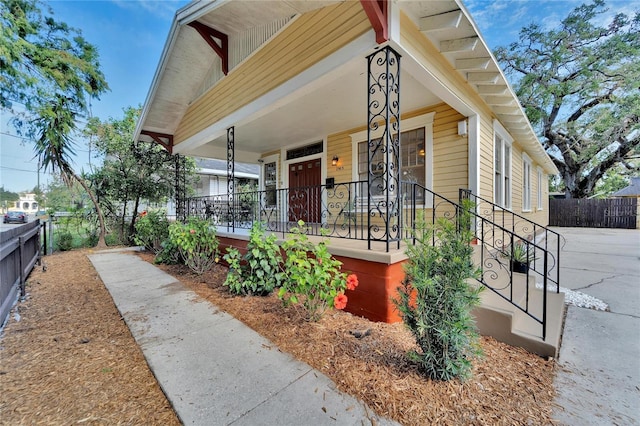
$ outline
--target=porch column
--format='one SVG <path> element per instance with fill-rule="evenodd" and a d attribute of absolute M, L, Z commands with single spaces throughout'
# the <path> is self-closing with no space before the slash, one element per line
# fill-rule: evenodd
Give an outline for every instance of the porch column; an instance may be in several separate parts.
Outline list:
<path fill-rule="evenodd" d="M 174 155 L 175 180 L 174 184 L 176 209 L 176 220 L 183 222 L 187 220 L 186 202 L 187 204 L 186 193 L 185 158 L 179 154 Z"/>
<path fill-rule="evenodd" d="M 227 223 L 227 229 L 229 229 L 229 221 L 231 226 L 231 230 L 235 231 L 234 187 L 235 173 L 235 156 L 234 137 L 235 127 L 233 126 L 227 129 L 227 179 L 228 213 L 229 220 Z"/>
<path fill-rule="evenodd" d="M 394 242 L 400 247 L 401 237 L 402 201 L 400 178 L 400 82 L 400 55 L 389 46 L 385 46 L 367 57 L 368 61 L 368 127 L 367 131 L 368 151 L 368 246 L 370 250 L 374 241 L 386 242 L 386 252 Z M 383 128 L 381 138 L 372 139 L 372 134 Z"/>

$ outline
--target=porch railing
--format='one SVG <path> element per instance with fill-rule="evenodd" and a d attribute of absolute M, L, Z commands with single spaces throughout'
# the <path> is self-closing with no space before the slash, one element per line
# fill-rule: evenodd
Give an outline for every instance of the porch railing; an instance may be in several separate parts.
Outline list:
<path fill-rule="evenodd" d="M 369 205 L 367 199 L 368 189 L 366 180 L 327 185 L 233 193 L 192 198 L 186 202 L 187 216 L 196 216 L 212 220 L 217 227 L 231 231 L 238 229 L 249 229 L 255 221 L 263 221 L 268 231 L 279 233 L 286 235 L 291 227 L 300 220 L 304 220 L 309 235 L 322 235 L 338 238 L 365 240 L 369 239 L 368 220 Z M 383 242 L 382 222 L 386 218 L 379 214 L 373 218 L 372 237 Z"/>
<path fill-rule="evenodd" d="M 413 236 L 420 216 L 432 223 L 441 218 L 456 221 L 464 199 L 469 199 L 474 207 L 470 212 L 478 247 L 479 264 L 483 273 L 477 281 L 542 325 L 542 339 L 546 336 L 547 293 L 550 287 L 559 292 L 559 269 L 560 235 L 515 213 L 504 210 L 465 189 L 461 189 L 458 200 L 451 200 L 415 183 L 403 181 L 401 191 L 401 208 L 390 211 L 385 210 L 382 202 L 374 197 L 369 201 L 368 181 L 356 181 L 329 185 L 245 192 L 192 198 L 185 203 L 187 216 L 196 216 L 210 220 L 219 228 L 232 232 L 238 229 L 249 229 L 255 221 L 264 222 L 266 230 L 285 235 L 298 220 L 304 220 L 309 235 L 384 242 L 389 229 L 399 229 L 401 237 L 410 244 L 415 243 Z M 543 298 L 542 307 L 530 304 L 530 293 L 537 285 L 542 288 Z M 526 259 L 526 274 L 514 275 L 516 251 Z"/>

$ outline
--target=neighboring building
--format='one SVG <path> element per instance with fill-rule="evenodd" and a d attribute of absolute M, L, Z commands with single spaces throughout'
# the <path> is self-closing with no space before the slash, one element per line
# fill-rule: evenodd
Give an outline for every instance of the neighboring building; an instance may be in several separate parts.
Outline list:
<path fill-rule="evenodd" d="M 228 187 L 227 170 L 227 164 L 226 160 L 199 158 L 195 158 L 197 170 L 196 173 L 199 179 L 195 186 L 195 196 L 206 196 L 226 193 Z M 253 185 L 257 188 L 258 184 L 260 168 L 258 164 L 253 164 L 235 163 L 235 186 Z"/>
<path fill-rule="evenodd" d="M 22 211 L 30 215 L 34 215 L 40 210 L 39 205 L 35 198 L 37 194 L 31 193 L 22 193 L 19 200 L 15 202 L 13 207 L 8 208 L 9 211 Z"/>
<path fill-rule="evenodd" d="M 622 198 L 635 198 L 637 201 L 637 208 L 636 212 L 640 212 L 640 177 L 632 177 L 629 186 L 626 187 L 612 194 L 611 193 L 611 197 Z M 636 229 L 640 229 L 640 214 L 636 214 Z"/>
<path fill-rule="evenodd" d="M 177 12 L 135 134 L 141 140 L 158 142 L 174 154 L 224 159 L 229 176 L 235 161 L 260 165 L 259 190 L 250 209 L 237 204 L 238 197 L 223 190 L 217 197 L 185 203 L 187 214 L 226 217 L 230 220 L 217 228 L 223 245 L 243 245 L 252 220 L 265 221 L 269 229 L 284 235 L 291 223 L 301 219 L 309 224 L 311 233 L 330 232 L 330 248 L 347 270 L 359 273 L 361 285 L 349 298 L 348 310 L 375 320 L 397 321 L 399 317 L 390 300 L 403 276 L 402 262 L 406 259 L 400 243 L 409 236 L 418 212 L 434 217 L 454 217 L 462 189 L 469 190 L 478 212 L 478 239 L 496 251 L 518 239 L 533 241 L 548 223 L 548 176 L 559 172 L 545 152 L 514 93 L 464 5 L 459 1 L 259 1 L 234 0 L 190 3 Z M 493 235 L 489 237 L 484 223 L 492 223 Z M 539 277 L 552 276 L 546 268 Z"/>

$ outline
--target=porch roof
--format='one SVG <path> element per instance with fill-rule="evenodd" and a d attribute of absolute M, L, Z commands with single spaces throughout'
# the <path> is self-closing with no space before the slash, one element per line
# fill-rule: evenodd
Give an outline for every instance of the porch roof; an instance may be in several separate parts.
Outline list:
<path fill-rule="evenodd" d="M 177 12 L 136 130 L 136 137 L 142 140 L 150 139 L 142 131 L 174 135 L 189 106 L 206 90 L 208 76 L 220 59 L 189 24 L 197 21 L 226 34 L 231 39 L 246 30 L 273 22 L 286 22 L 310 11 L 340 2 L 335 0 L 250 2 L 229 0 L 216 0 L 212 2 L 194 1 Z M 343 62 L 312 84 L 306 85 L 287 97 L 272 102 L 268 109 L 257 110 L 228 125 L 235 125 L 236 160 L 256 162 L 259 154 L 288 145 L 316 140 L 335 130 L 359 127 L 366 123 L 366 55 L 376 47 L 372 31 L 353 43 L 354 58 Z M 542 147 L 517 98 L 467 10 L 460 0 L 422 1 L 399 0 L 397 4 L 455 69 L 485 102 L 508 131 L 548 173 L 557 174 L 557 169 Z M 402 85 L 401 110 L 407 111 L 444 100 L 403 70 L 401 76 Z M 189 155 L 217 158 L 225 158 L 226 134 L 218 130 L 204 134 L 191 145 L 180 144 L 179 152 Z M 471 114 L 461 105 L 451 105 L 465 115 Z"/>

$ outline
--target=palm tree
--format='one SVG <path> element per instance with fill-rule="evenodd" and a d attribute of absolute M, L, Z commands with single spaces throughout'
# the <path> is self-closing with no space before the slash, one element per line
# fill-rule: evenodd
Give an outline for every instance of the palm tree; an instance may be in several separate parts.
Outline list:
<path fill-rule="evenodd" d="M 76 114 L 73 108 L 78 105 L 77 101 L 61 94 L 55 94 L 51 100 L 41 105 L 38 112 L 38 117 L 32 124 L 36 131 L 35 145 L 34 149 L 42 167 L 46 172 L 49 168 L 53 173 L 59 173 L 65 184 L 70 187 L 74 181 L 78 182 L 88 194 L 97 212 L 99 223 L 98 248 L 106 247 L 105 237 L 106 229 L 102 210 L 94 193 L 84 179 L 75 173 L 72 166 L 70 157 L 74 155 L 73 147 L 74 143 L 71 136 L 76 128 Z"/>

